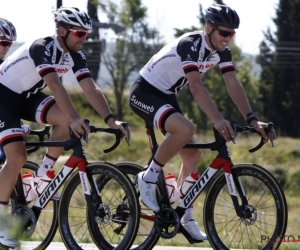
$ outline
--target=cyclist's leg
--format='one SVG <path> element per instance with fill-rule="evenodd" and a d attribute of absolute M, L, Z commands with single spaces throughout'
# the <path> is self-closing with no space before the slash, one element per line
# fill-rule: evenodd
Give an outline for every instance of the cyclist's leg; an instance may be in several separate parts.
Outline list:
<path fill-rule="evenodd" d="M 31 107 L 22 113 L 22 118 L 30 121 L 35 122 L 42 124 L 50 124 L 55 126 L 50 136 L 50 141 L 59 140 L 64 140 L 69 138 L 68 130 L 69 122 L 63 113 L 59 108 L 55 101 L 54 97 L 42 92 L 36 94 L 29 97 L 27 101 L 27 106 Z M 50 147 L 47 149 L 47 153 L 51 158 L 56 159 L 62 154 L 63 148 L 61 147 Z"/>
<path fill-rule="evenodd" d="M 159 211 L 159 207 L 156 200 L 155 183 L 159 173 L 163 166 L 187 143 L 191 140 L 195 131 L 195 126 L 182 115 L 180 108 L 176 109 L 173 106 L 178 106 L 175 95 L 167 95 L 154 88 L 148 83 L 144 79 L 140 78 L 132 87 L 130 98 L 130 106 L 133 111 L 147 122 L 157 128 L 169 132 L 170 134 L 160 145 L 149 167 L 145 172 L 141 172 L 138 176 L 138 183 L 142 199 L 146 205 L 154 211 Z"/>
<path fill-rule="evenodd" d="M 26 151 L 23 139 L 23 133 L 20 122 L 19 111 L 21 109 L 22 97 L 1 85 L 0 88 L 1 95 L 0 102 L 0 141 L 5 150 L 6 160 L 4 163 L 0 172 L 0 244 L 10 247 L 14 247 L 18 246 L 18 242 L 14 239 L 15 235 L 9 234 L 12 230 L 11 225 L 8 224 L 7 207 L 10 197 L 17 180 L 18 175 L 26 160 Z"/>
<path fill-rule="evenodd" d="M 30 96 L 27 101 L 27 106 L 31 107 L 22 113 L 22 118 L 24 119 L 42 124 L 48 124 L 55 125 L 49 139 L 51 141 L 61 140 L 65 140 L 69 138 L 68 130 L 69 126 L 69 122 L 56 103 L 53 97 L 46 94 L 42 92 L 40 92 L 35 95 Z M 63 148 L 61 147 L 49 147 L 47 150 L 42 163 L 36 173 L 33 174 L 34 182 L 37 183 L 43 176 L 49 180 L 55 176 L 53 174 L 46 176 L 45 174 L 50 170 L 52 170 L 57 159 L 61 155 Z M 60 197 L 58 193 L 56 193 L 53 198 L 56 200 Z"/>
<path fill-rule="evenodd" d="M 198 172 L 197 166 L 201 155 L 201 151 L 198 149 L 181 149 L 179 152 L 180 155 L 182 160 L 182 163 L 180 171 L 178 178 L 178 187 L 180 187 L 186 178 L 193 172 Z M 181 223 L 183 227 L 187 230 L 194 239 L 199 240 L 207 240 L 207 238 L 206 234 L 199 229 L 197 223 L 194 219 L 193 214 L 193 206 L 190 207 L 185 210 L 185 213 L 181 219 Z M 194 137 L 191 141 L 191 143 L 195 143 L 196 141 Z"/>
<path fill-rule="evenodd" d="M 193 148 L 188 149 L 182 148 L 181 150 L 180 148 L 179 154 L 182 160 L 182 163 L 177 182 L 179 187 L 188 176 L 193 172 L 198 171 L 198 163 L 200 159 L 201 155 L 201 150 L 199 149 L 191 149 Z M 191 141 L 188 143 L 196 143 L 196 139 L 193 137 Z"/>

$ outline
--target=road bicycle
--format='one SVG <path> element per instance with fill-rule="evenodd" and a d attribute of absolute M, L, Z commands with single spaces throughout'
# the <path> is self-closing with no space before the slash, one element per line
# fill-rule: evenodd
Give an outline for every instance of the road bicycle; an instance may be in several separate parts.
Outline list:
<path fill-rule="evenodd" d="M 58 201 L 54 200 L 50 200 L 48 203 L 46 208 L 41 211 L 38 222 L 34 221 L 23 229 L 22 233 L 21 238 L 27 240 L 29 245 L 34 249 L 38 250 L 41 249 L 45 249 L 51 242 L 53 238 L 56 233 L 58 226 L 57 216 L 58 206 Z M 23 167 L 18 177 L 18 180 L 12 193 L 9 203 L 9 209 L 11 214 L 15 216 L 32 216 L 32 211 L 30 207 L 32 204 L 32 202 L 27 202 L 24 194 L 22 182 L 22 177 L 25 172 L 31 173 L 37 170 L 39 166 L 35 162 L 27 161 Z M 37 136 L 39 141 L 44 141 L 45 139 L 49 139 L 51 126 L 45 126 L 44 130 L 31 130 L 30 139 L 37 140 L 33 137 Z M 27 147 L 27 153 L 30 154 L 38 150 L 40 147 Z M 1 158 L 0 167 L 4 164 L 5 160 L 5 156 Z M 0 249 L 8 249 L 5 247 L 0 245 Z M 27 139 L 29 138 L 29 136 L 25 138 Z"/>
<path fill-rule="evenodd" d="M 33 240 L 39 226 L 39 221 L 43 210 L 48 210 L 49 203 L 53 203 L 50 209 L 53 211 L 51 219 L 47 218 L 48 226 L 48 231 L 43 233 L 44 240 L 37 245 L 33 242 L 34 249 L 45 249 L 51 242 L 58 226 L 63 241 L 67 249 L 75 250 L 80 249 L 115 249 L 120 250 L 129 249 L 133 242 L 138 229 L 140 209 L 139 209 L 136 191 L 129 179 L 119 170 L 114 165 L 107 162 L 98 162 L 88 163 L 86 158 L 82 140 L 88 143 L 88 136 L 86 132 L 81 138 L 77 138 L 70 130 L 71 139 L 64 141 L 43 141 L 41 135 L 38 142 L 26 142 L 26 146 L 29 147 L 28 152 L 33 151 L 40 147 L 64 147 L 65 151 L 73 149 L 73 153 L 40 195 L 38 199 L 31 204 L 27 204 L 24 193 L 21 176 L 20 174 L 15 188 L 11 198 L 12 214 L 19 217 L 22 221 L 20 228 L 20 236 L 21 240 Z M 103 151 L 107 153 L 115 149 L 119 145 L 123 135 L 121 131 L 108 128 L 99 128 L 89 124 L 90 133 L 103 132 L 115 135 L 116 142 L 109 148 Z M 65 184 L 59 202 L 53 201 L 51 198 L 63 184 Z M 126 221 L 119 220 L 118 206 L 126 207 Z M 106 182 L 106 186 L 100 190 L 95 181 L 101 177 L 110 179 Z M 113 231 L 120 226 L 122 224 L 122 237 L 114 238 L 110 238 Z M 36 170 L 38 166 L 35 163 L 27 162 L 24 167 L 25 170 Z M 121 124 L 127 129 L 127 123 Z M 78 171 L 73 172 L 77 167 Z M 121 200 L 125 196 L 126 200 Z M 95 243 L 92 247 L 90 243 Z M 37 132 L 32 131 L 31 134 Z M 126 138 L 128 142 L 130 138 Z"/>
<path fill-rule="evenodd" d="M 217 130 L 213 128 L 215 141 L 207 143 L 186 144 L 184 148 L 210 149 L 218 154 L 207 169 L 202 173 L 200 178 L 191 188 L 175 209 L 170 204 L 163 171 L 160 172 L 157 183 L 157 197 L 160 211 L 156 213 L 148 209 L 141 203 L 140 226 L 134 245 L 131 249 L 140 250 L 152 249 L 160 238 L 169 239 L 180 233 L 192 244 L 202 242 L 193 239 L 181 225 L 180 220 L 186 209 L 192 205 L 205 188 L 207 192 L 203 208 L 203 223 L 210 245 L 216 250 L 225 249 L 278 249 L 287 227 L 288 213 L 285 195 L 280 185 L 272 174 L 264 168 L 255 164 L 244 163 L 233 165 L 227 144 Z M 147 168 L 131 162 L 122 162 L 115 164 L 123 173 L 128 175 L 134 185 L 136 175 Z M 146 128 L 152 155 L 147 165 L 149 165 L 158 147 L 153 126 L 146 123 Z M 232 121 L 233 128 L 235 133 L 257 133 L 254 127 L 238 125 Z M 265 131 L 271 134 L 270 140 L 273 147 L 273 135 L 272 130 L 273 124 L 269 123 Z M 262 137 L 260 143 L 255 147 L 251 148 L 248 152 L 255 152 L 264 145 Z M 269 241 L 261 241 L 261 235 L 268 235 Z M 103 183 L 100 187 L 104 187 Z"/>

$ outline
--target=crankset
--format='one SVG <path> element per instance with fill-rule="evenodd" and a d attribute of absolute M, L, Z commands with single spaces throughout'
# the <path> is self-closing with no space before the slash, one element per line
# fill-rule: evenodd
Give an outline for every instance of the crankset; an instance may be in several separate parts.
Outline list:
<path fill-rule="evenodd" d="M 170 208 L 163 208 L 165 209 L 161 209 L 158 213 L 154 213 L 156 214 L 155 226 L 156 230 L 160 236 L 161 237 L 167 239 L 173 238 L 178 232 L 180 227 L 180 222 L 179 217 L 177 213 L 174 209 Z"/>
<path fill-rule="evenodd" d="M 34 233 L 36 226 L 37 222 L 36 217 L 34 213 L 31 208 L 27 207 L 28 206 L 19 205 L 12 213 L 13 217 L 15 217 L 17 221 L 18 225 L 20 238 L 24 239 L 28 239 Z"/>

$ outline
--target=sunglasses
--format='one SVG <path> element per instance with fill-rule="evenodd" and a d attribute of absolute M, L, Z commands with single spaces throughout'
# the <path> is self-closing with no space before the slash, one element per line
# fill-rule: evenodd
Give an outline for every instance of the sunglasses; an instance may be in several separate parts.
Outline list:
<path fill-rule="evenodd" d="M 81 30 L 69 29 L 73 34 L 75 36 L 80 38 L 85 37 L 88 35 L 88 31 Z"/>
<path fill-rule="evenodd" d="M 215 26 L 214 29 L 216 29 L 218 31 L 219 35 L 225 38 L 229 36 L 231 38 L 234 36 L 236 32 L 234 31 L 228 31 L 216 28 Z"/>
<path fill-rule="evenodd" d="M 9 47 L 14 43 L 11 41 L 4 41 L 0 40 L 0 46 L 7 47 L 7 46 Z"/>

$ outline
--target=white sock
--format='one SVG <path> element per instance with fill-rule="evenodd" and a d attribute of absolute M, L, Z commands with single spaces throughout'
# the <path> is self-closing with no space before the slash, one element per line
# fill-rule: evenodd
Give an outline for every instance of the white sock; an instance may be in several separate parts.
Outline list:
<path fill-rule="evenodd" d="M 57 158 L 52 157 L 47 154 L 46 154 L 44 158 L 42 163 L 37 171 L 37 176 L 41 177 L 42 176 L 46 174 L 46 172 L 52 169 L 57 159 Z"/>
<path fill-rule="evenodd" d="M 193 216 L 193 207 L 189 207 L 191 208 L 186 209 L 185 213 L 181 219 L 181 223 L 187 223 L 189 221 L 194 219 Z"/>
<path fill-rule="evenodd" d="M 144 174 L 143 179 L 145 181 L 155 183 L 158 177 L 159 172 L 161 171 L 163 166 L 154 159 L 153 159 L 150 165 Z"/>

